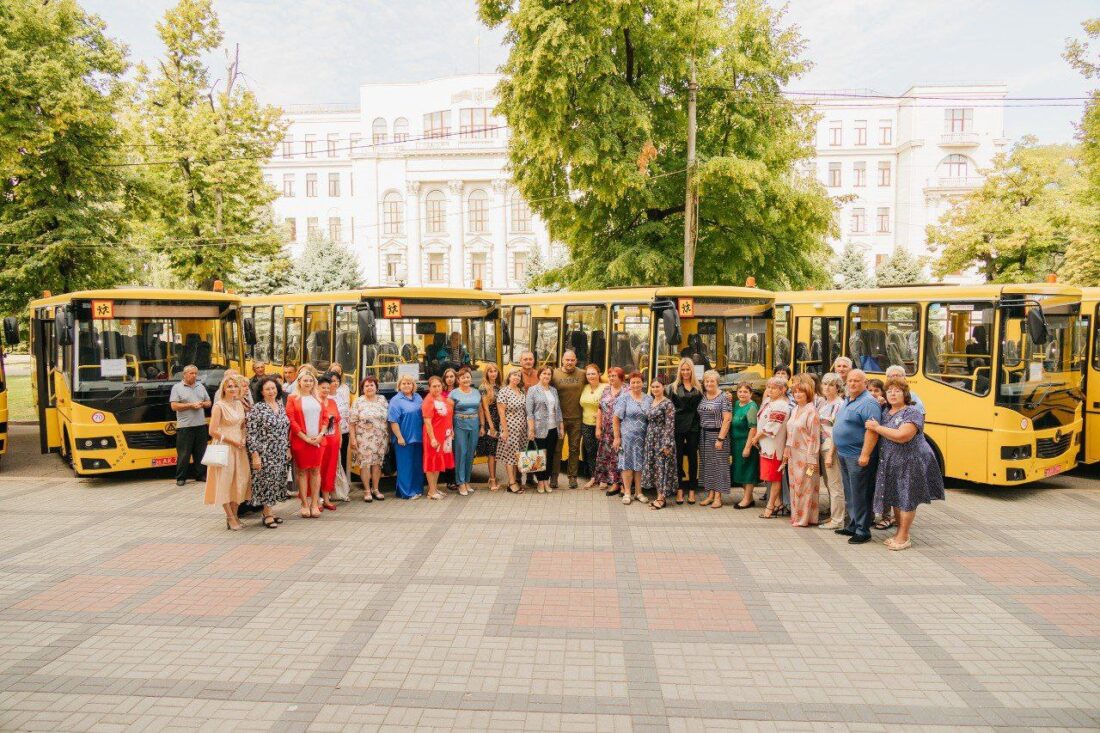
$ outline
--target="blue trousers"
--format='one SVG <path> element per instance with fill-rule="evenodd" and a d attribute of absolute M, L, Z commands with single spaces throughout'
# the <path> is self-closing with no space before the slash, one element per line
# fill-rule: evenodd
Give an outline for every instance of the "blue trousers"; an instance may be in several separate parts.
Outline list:
<path fill-rule="evenodd" d="M 401 447 L 394 438 L 392 443 L 396 464 L 396 497 L 408 499 L 422 494 L 424 481 L 423 460 L 423 446 L 422 442 L 409 443 Z"/>
<path fill-rule="evenodd" d="M 469 483 L 479 437 L 479 419 L 475 418 L 459 418 L 455 420 L 454 450 L 455 454 L 455 480 L 459 485 Z"/>
<path fill-rule="evenodd" d="M 873 500 L 877 467 L 877 454 L 873 454 L 867 466 L 860 466 L 856 457 L 837 456 L 839 460 L 847 510 L 850 518 L 849 529 L 857 536 L 870 536 L 870 527 L 873 516 Z"/>

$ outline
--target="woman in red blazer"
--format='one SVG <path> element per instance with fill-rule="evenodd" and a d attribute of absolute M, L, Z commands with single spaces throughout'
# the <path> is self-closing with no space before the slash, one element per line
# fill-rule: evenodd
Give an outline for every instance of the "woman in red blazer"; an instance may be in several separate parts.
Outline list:
<path fill-rule="evenodd" d="M 320 471 L 323 455 L 325 419 L 322 400 L 318 392 L 316 376 L 311 365 L 305 365 L 299 370 L 295 384 L 295 391 L 287 399 L 286 411 L 290 422 L 290 437 L 291 453 L 297 472 L 301 517 L 317 517 L 321 516 L 320 497 Z"/>
<path fill-rule="evenodd" d="M 321 394 L 324 440 L 320 471 L 320 486 L 322 494 L 322 508 L 334 512 L 338 507 L 330 500 L 334 491 L 337 469 L 340 459 L 340 451 L 342 440 L 340 429 L 340 417 L 337 403 L 333 396 L 340 383 L 340 378 L 331 372 L 326 372 L 319 377 L 319 389 Z"/>

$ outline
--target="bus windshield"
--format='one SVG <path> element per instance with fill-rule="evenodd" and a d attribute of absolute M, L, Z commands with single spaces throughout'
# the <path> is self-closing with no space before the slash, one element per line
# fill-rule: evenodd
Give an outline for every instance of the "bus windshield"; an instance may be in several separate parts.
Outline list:
<path fill-rule="evenodd" d="M 447 368 L 459 369 L 465 365 L 472 370 L 474 386 L 480 385 L 485 365 L 498 363 L 496 306 L 486 303 L 438 302 L 413 302 L 406 300 L 400 306 L 400 317 L 379 317 L 376 322 L 377 343 L 363 347 L 364 374 L 372 374 L 378 379 L 380 390 L 394 393 L 398 377 L 411 375 L 422 389 L 430 376 L 441 376 Z"/>
<path fill-rule="evenodd" d="M 720 374 L 720 385 L 731 385 L 746 379 L 762 379 L 766 374 L 769 336 L 771 332 L 773 311 L 771 304 L 764 300 L 722 300 L 697 298 L 694 302 L 694 317 L 681 318 L 681 342 L 674 346 L 667 344 L 657 323 L 658 358 L 657 375 L 671 381 L 675 379 L 678 365 L 682 358 L 690 358 L 695 365 L 697 374 L 701 376 L 704 371 L 714 369 Z"/>
<path fill-rule="evenodd" d="M 1080 401 L 1083 376 L 1082 366 L 1087 338 L 1085 320 L 1080 318 L 1080 303 L 1029 294 L 1017 304 L 1002 305 L 1001 347 L 997 394 L 997 403 L 1021 412 L 1034 420 L 1036 428 L 1069 424 Z M 1028 325 L 1029 313 L 1041 308 L 1045 318 L 1047 334 L 1044 342 L 1034 342 Z"/>
<path fill-rule="evenodd" d="M 218 387 L 238 342 L 235 310 L 224 311 L 220 304 L 179 304 L 115 301 L 110 318 L 94 318 L 90 308 L 77 307 L 76 369 L 73 378 L 74 394 L 98 394 L 116 392 L 138 383 L 147 387 L 176 382 L 184 367 L 192 363 L 199 368 L 201 381 L 209 387 Z"/>

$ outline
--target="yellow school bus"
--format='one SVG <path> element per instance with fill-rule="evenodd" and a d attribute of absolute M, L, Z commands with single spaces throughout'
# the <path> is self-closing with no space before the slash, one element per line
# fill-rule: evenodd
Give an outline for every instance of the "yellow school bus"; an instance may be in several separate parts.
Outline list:
<path fill-rule="evenodd" d="M 175 465 L 175 416 L 170 407 L 169 394 L 187 364 L 197 365 L 200 379 L 213 396 L 227 370 L 243 367 L 238 297 L 223 293 L 134 288 L 88 291 L 45 297 L 30 303 L 30 340 L 32 387 L 39 418 L 41 452 L 58 452 L 80 476 Z"/>
<path fill-rule="evenodd" d="M 558 365 L 564 349 L 575 350 L 580 367 L 594 362 L 603 373 L 610 367 L 620 367 L 628 374 L 637 370 L 648 381 L 652 375 L 674 380 L 677 367 L 684 355 L 692 358 L 699 374 L 708 369 L 718 370 L 722 387 L 727 390 L 743 380 L 758 382 L 766 376 L 771 351 L 773 294 L 751 287 L 656 287 L 507 295 L 502 298 L 502 330 L 507 337 L 504 352 L 505 370 L 517 369 L 522 352 L 533 351 L 538 365 Z"/>
<path fill-rule="evenodd" d="M 1080 459 L 1083 463 L 1090 464 L 1100 462 L 1100 288 L 1082 288 L 1082 317 L 1088 325 L 1088 344 L 1087 357 L 1085 365 L 1084 441 Z"/>
<path fill-rule="evenodd" d="M 8 393 L 4 361 L 3 344 L 0 344 L 0 458 L 7 453 L 8 436 Z M 17 320 L 13 317 L 3 319 L 3 332 L 4 342 L 9 347 L 16 345 L 19 339 Z"/>
<path fill-rule="evenodd" d="M 787 292 L 776 294 L 776 364 L 790 365 L 795 372 L 827 373 L 836 357 L 844 354 L 871 377 L 882 377 L 888 366 L 901 365 L 926 410 L 926 434 L 947 477 L 994 485 L 1016 485 L 1061 473 L 1075 466 L 1082 436 L 1082 375 L 1088 326 L 1082 316 L 1080 289 L 1056 284 L 1022 284 L 1018 285 L 926 286 L 864 290 Z"/>
<path fill-rule="evenodd" d="M 440 375 L 449 366 L 471 365 L 475 385 L 479 385 L 486 365 L 499 363 L 499 294 L 472 289 L 427 288 L 375 288 L 346 291 L 245 297 L 243 303 L 248 365 L 261 361 L 269 365 L 269 373 L 276 374 L 285 365 L 297 367 L 307 362 L 323 372 L 336 362 L 342 366 L 345 379 L 354 394 L 361 376 L 374 375 L 379 381 L 379 392 L 388 397 L 396 393 L 397 377 L 407 374 L 415 378 L 422 392 L 430 375 Z M 458 342 L 453 349 L 449 348 L 453 340 Z"/>

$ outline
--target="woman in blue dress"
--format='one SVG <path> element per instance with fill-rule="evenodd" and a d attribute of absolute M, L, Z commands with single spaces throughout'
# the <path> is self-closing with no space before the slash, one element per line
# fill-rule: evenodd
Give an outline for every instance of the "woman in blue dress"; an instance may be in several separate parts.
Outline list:
<path fill-rule="evenodd" d="M 394 452 L 396 463 L 396 497 L 407 499 L 418 499 L 422 495 L 424 478 L 423 465 L 423 419 L 422 412 L 423 400 L 416 392 L 416 383 L 410 375 L 403 375 L 397 382 L 398 393 L 390 400 L 387 418 L 394 438 Z"/>
<path fill-rule="evenodd" d="M 874 499 L 874 512 L 883 514 L 891 507 L 895 507 L 898 523 L 898 530 L 894 537 L 887 539 L 884 544 L 891 550 L 904 550 L 911 547 L 910 531 L 918 505 L 945 498 L 943 481 L 938 462 L 923 433 L 924 416 L 914 405 L 907 382 L 901 378 L 894 377 L 887 380 L 884 391 L 887 403 L 883 410 L 881 420 L 866 420 L 866 428 L 879 434 L 879 458 Z"/>
<path fill-rule="evenodd" d="M 614 435 L 613 447 L 618 453 L 618 468 L 622 474 L 623 486 L 623 504 L 629 505 L 633 499 L 643 503 L 648 501 L 643 492 L 641 485 L 641 475 L 645 465 L 644 445 L 648 422 L 648 411 L 652 398 L 644 394 L 644 380 L 640 373 L 634 372 L 628 378 L 629 390 L 620 395 L 615 404 L 613 425 Z"/>
<path fill-rule="evenodd" d="M 450 394 L 450 399 L 454 402 L 455 456 L 455 475 L 460 495 L 466 496 L 474 490 L 470 485 L 470 478 L 480 433 L 480 414 L 482 402 L 482 393 L 472 387 L 472 374 L 470 369 L 464 366 L 457 372 L 458 385 Z"/>

